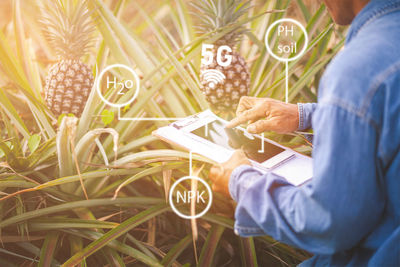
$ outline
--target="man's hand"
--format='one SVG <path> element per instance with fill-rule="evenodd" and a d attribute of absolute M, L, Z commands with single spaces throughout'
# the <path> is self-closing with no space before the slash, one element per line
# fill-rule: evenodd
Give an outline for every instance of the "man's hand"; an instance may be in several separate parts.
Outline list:
<path fill-rule="evenodd" d="M 213 183 L 212 187 L 213 191 L 222 193 L 228 196 L 230 196 L 228 185 L 229 185 L 229 180 L 233 170 L 242 165 L 251 165 L 250 161 L 247 158 L 245 154 L 242 150 L 236 150 L 230 159 L 226 162 L 217 166 L 213 166 L 210 171 L 209 176 L 210 179 Z"/>
<path fill-rule="evenodd" d="M 226 125 L 227 128 L 232 128 L 247 122 L 250 122 L 247 128 L 248 133 L 258 134 L 267 131 L 274 131 L 278 133 L 288 133 L 297 130 L 299 123 L 299 119 L 298 108 L 296 104 L 289 104 L 269 98 L 264 98 L 248 97 L 241 97 L 236 114 L 238 116 Z"/>

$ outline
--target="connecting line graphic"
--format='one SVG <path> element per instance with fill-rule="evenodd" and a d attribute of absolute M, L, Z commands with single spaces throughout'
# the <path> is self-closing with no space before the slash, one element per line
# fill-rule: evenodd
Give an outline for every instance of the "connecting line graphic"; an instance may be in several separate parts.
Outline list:
<path fill-rule="evenodd" d="M 184 118 L 137 118 L 121 117 L 121 108 L 118 108 L 118 120 L 123 121 L 176 121 L 181 120 L 186 118 Z M 192 174 L 192 163 L 193 153 L 191 150 L 189 153 L 189 169 L 190 167 L 189 174 L 190 172 L 189 176 L 193 175 Z M 261 141 L 261 149 L 257 151 L 260 153 L 264 153 L 265 152 L 264 147 L 264 133 L 262 133 L 261 136 L 262 136 Z M 205 126 L 205 136 L 208 137 L 208 122 Z"/>
<path fill-rule="evenodd" d="M 286 78 L 285 85 L 286 83 L 285 88 L 286 88 L 285 91 L 285 100 L 287 104 L 289 100 L 289 92 L 288 94 L 289 90 L 289 66 L 288 61 L 285 62 L 286 68 L 285 72 L 286 74 Z"/>
<path fill-rule="evenodd" d="M 284 18 L 276 21 L 269 26 L 266 33 L 265 38 L 265 44 L 268 52 L 272 57 L 281 62 L 284 62 L 286 68 L 285 72 L 286 76 L 285 85 L 286 88 L 285 93 L 286 103 L 290 102 L 289 101 L 289 95 L 288 91 L 289 87 L 289 64 L 287 63 L 294 61 L 298 59 L 306 52 L 308 45 L 309 41 L 308 34 L 305 27 L 301 23 L 296 20 L 288 18 Z M 297 42 L 294 42 L 290 45 L 281 45 L 283 44 L 278 45 L 278 50 L 280 54 L 276 54 L 273 50 L 270 45 L 269 37 L 271 32 L 274 28 L 278 26 L 278 36 L 285 35 L 287 38 L 290 32 L 292 37 L 294 36 L 294 25 L 299 28 L 303 33 L 304 39 L 304 43 L 303 47 L 300 52 L 297 52 Z M 292 57 L 286 58 L 288 57 L 283 57 L 282 53 L 288 53 L 290 52 L 298 55 Z M 288 29 L 288 25 L 282 25 L 282 23 L 291 23 L 292 25 L 291 29 L 292 30 Z"/>
<path fill-rule="evenodd" d="M 137 118 L 121 117 L 121 108 L 118 108 L 118 120 L 123 121 L 176 121 L 181 120 L 186 118 L 184 118 L 150 118 Z"/>
<path fill-rule="evenodd" d="M 259 152 L 257 153 L 264 153 L 265 152 L 264 143 L 264 133 L 262 133 L 261 136 L 262 136 L 261 143 L 261 149 L 257 151 Z"/>
<path fill-rule="evenodd" d="M 192 164 L 193 160 L 193 153 L 191 150 L 189 153 L 189 176 L 192 176 L 192 168 L 193 162 Z"/>

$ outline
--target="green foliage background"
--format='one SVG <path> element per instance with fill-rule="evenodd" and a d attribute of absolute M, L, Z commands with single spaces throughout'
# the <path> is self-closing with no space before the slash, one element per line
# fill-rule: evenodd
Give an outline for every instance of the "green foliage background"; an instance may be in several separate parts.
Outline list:
<path fill-rule="evenodd" d="M 56 266 L 60 265 L 103 266 L 258 266 L 294 265 L 308 258 L 309 254 L 277 242 L 267 236 L 244 239 L 233 234 L 233 204 L 216 193 L 212 209 L 202 218 L 192 222 L 178 218 L 171 210 L 166 200 L 169 185 L 179 178 L 188 174 L 188 154 L 164 143 L 151 136 L 151 132 L 168 122 L 126 122 L 113 119 L 117 111 L 106 106 L 93 90 L 82 116 L 79 120 L 71 117 L 55 118 L 45 107 L 43 99 L 43 82 L 49 67 L 56 59 L 48 44 L 42 36 L 38 22 L 40 14 L 34 1 L 8 0 L 1 4 L 10 11 L 3 18 L 0 34 L 0 132 L 0 266 Z M 146 1 L 120 0 L 88 0 L 88 4 L 97 28 L 95 46 L 83 61 L 94 67 L 92 72 L 100 71 L 110 64 L 118 63 L 130 66 L 142 74 L 142 89 L 136 102 L 122 111 L 124 117 L 184 117 L 207 109 L 208 105 L 199 88 L 199 73 L 201 46 L 207 36 L 197 36 L 187 0 Z M 251 30 L 237 48 L 250 64 L 252 81 L 251 96 L 284 98 L 285 78 L 284 65 L 268 55 L 263 41 L 266 30 L 273 21 L 285 17 L 294 17 L 306 25 L 310 40 L 305 57 L 290 63 L 290 101 L 294 103 L 316 101 L 319 80 L 327 64 L 343 45 L 343 29 L 334 26 L 323 5 L 309 4 L 302 1 L 276 0 L 265 1 L 255 0 L 250 13 L 237 24 L 227 27 L 221 34 L 245 23 Z M 269 137 L 305 153 L 310 153 L 311 149 L 300 136 L 285 136 L 269 134 Z M 205 164 L 198 176 L 206 178 L 210 161 L 195 155 L 197 171 Z M 278 12 L 264 14 L 268 10 L 282 10 Z"/>

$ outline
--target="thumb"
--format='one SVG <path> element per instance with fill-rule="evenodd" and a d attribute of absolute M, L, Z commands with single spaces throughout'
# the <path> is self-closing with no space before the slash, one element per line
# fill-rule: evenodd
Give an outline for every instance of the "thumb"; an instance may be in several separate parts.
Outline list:
<path fill-rule="evenodd" d="M 247 130 L 249 133 L 256 134 L 262 133 L 266 131 L 270 131 L 274 129 L 274 127 L 270 121 L 268 120 L 259 120 L 255 122 L 249 125 L 248 124 Z"/>

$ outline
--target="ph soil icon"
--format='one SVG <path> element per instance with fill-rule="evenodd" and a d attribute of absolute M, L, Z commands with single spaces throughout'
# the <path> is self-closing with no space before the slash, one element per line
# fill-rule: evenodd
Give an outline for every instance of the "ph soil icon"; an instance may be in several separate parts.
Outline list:
<path fill-rule="evenodd" d="M 307 48 L 309 40 L 307 32 L 304 26 L 299 22 L 293 19 L 285 18 L 276 21 L 270 25 L 266 33 L 265 38 L 265 44 L 268 52 L 271 56 L 277 60 L 285 63 L 286 71 L 285 69 L 286 79 L 286 88 L 285 93 L 286 103 L 290 102 L 289 101 L 289 63 L 298 59 L 304 54 Z"/>
<path fill-rule="evenodd" d="M 212 202 L 212 192 L 210 187 L 207 182 L 200 178 L 195 176 L 186 176 L 177 180 L 172 186 L 169 193 L 169 203 L 173 211 L 179 216 L 185 219 L 191 219 L 198 218 L 202 216 L 210 209 Z M 196 190 L 192 190 L 191 182 L 198 182 L 197 185 Z M 195 205 L 194 215 L 190 211 L 192 205 Z"/>
<path fill-rule="evenodd" d="M 301 57 L 304 53 L 307 47 L 308 43 L 308 35 L 303 25 L 299 22 L 293 19 L 285 18 L 276 21 L 270 25 L 265 36 L 265 41 L 266 47 L 269 53 L 276 59 L 282 62 L 288 62 L 293 61 Z"/>
<path fill-rule="evenodd" d="M 284 44 L 278 44 L 277 49 L 278 49 L 278 53 L 283 54 L 296 54 L 297 52 L 297 42 L 294 41 L 289 38 L 286 40 L 284 40 L 288 43 Z M 291 26 L 285 25 L 279 25 L 278 28 L 278 38 L 282 38 L 293 37 L 294 35 L 294 25 L 289 25 Z"/>

